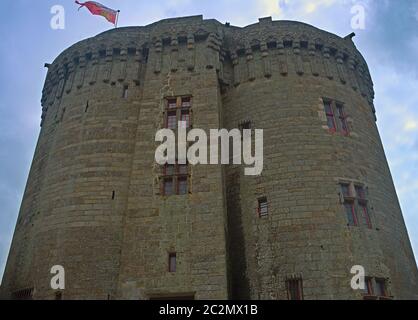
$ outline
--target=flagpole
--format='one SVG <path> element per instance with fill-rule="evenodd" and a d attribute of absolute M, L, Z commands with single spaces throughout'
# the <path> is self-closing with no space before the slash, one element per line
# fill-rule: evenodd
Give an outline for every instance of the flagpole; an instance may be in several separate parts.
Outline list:
<path fill-rule="evenodd" d="M 120 10 L 117 10 L 116 22 L 115 23 L 115 28 L 117 28 L 119 16 Z"/>

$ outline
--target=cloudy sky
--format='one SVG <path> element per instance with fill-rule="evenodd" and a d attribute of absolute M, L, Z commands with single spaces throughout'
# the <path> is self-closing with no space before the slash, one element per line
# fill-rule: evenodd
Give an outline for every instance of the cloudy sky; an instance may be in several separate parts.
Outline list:
<path fill-rule="evenodd" d="M 167 17 L 203 14 L 205 19 L 212 18 L 238 26 L 242 26 L 257 22 L 259 17 L 271 16 L 276 20 L 281 19 L 302 21 L 342 36 L 355 31 L 357 35 L 354 41 L 367 60 L 375 84 L 378 124 L 416 256 L 418 256 L 418 60 L 418 1 L 414 0 L 228 0 L 221 1 L 215 0 L 100 0 L 104 5 L 121 10 L 119 26 L 145 25 Z M 41 1 L 25 0 L 4 0 L 2 6 L 0 57 L 0 204 L 0 279 L 3 272 L 20 204 L 39 131 L 41 109 L 40 98 L 46 71 L 43 67 L 45 62 L 51 62 L 64 49 L 76 42 L 111 28 L 102 17 L 92 16 L 84 9 L 78 12 L 73 0 L 45 0 Z M 51 9 L 55 5 L 62 5 L 65 10 L 65 30 L 54 30 L 50 27 Z M 365 29 L 353 30 L 351 21 L 359 5 L 365 10 Z"/>

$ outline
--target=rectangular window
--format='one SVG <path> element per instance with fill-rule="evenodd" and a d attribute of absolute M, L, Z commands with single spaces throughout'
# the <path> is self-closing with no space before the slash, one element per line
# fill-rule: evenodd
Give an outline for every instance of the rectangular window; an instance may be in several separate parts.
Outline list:
<path fill-rule="evenodd" d="M 29 289 L 25 289 L 17 291 L 12 294 L 12 299 L 15 300 L 32 300 L 33 298 L 33 293 L 34 289 L 32 288 L 27 288 Z"/>
<path fill-rule="evenodd" d="M 261 197 L 263 198 L 258 199 L 258 211 L 259 217 L 263 217 L 268 216 L 268 205 L 267 198 L 265 197 Z"/>
<path fill-rule="evenodd" d="M 376 278 L 375 280 L 376 284 L 375 293 L 376 296 L 385 297 L 387 296 L 386 284 L 386 280 L 384 279 L 380 279 Z"/>
<path fill-rule="evenodd" d="M 168 102 L 168 109 L 176 109 L 177 107 L 177 100 L 175 99 L 169 99 Z"/>
<path fill-rule="evenodd" d="M 169 111 L 167 114 L 167 119 L 166 128 L 171 129 L 176 129 L 177 125 L 177 116 L 176 111 Z"/>
<path fill-rule="evenodd" d="M 176 253 L 169 253 L 169 272 L 173 273 L 176 272 Z"/>
<path fill-rule="evenodd" d="M 372 227 L 369 214 L 368 212 L 367 205 L 363 203 L 359 203 L 358 207 L 359 211 L 360 216 L 361 214 L 362 220 L 363 225 L 365 225 L 370 229 L 372 229 Z"/>
<path fill-rule="evenodd" d="M 128 94 L 129 86 L 127 85 L 125 85 L 123 89 L 123 93 L 122 98 L 126 99 L 128 98 Z"/>
<path fill-rule="evenodd" d="M 344 197 L 345 198 L 350 198 L 351 196 L 350 185 L 348 184 L 341 184 L 341 190 Z"/>
<path fill-rule="evenodd" d="M 165 126 L 169 129 L 176 129 L 178 121 L 182 121 L 186 122 L 186 128 L 191 128 L 191 106 L 192 106 L 190 97 L 178 97 L 174 98 L 167 99 L 166 114 L 166 122 Z"/>
<path fill-rule="evenodd" d="M 364 293 L 367 295 L 373 295 L 374 293 L 372 281 L 372 278 L 368 277 L 365 277 L 365 286 Z"/>
<path fill-rule="evenodd" d="M 349 227 L 350 226 L 357 226 L 357 219 L 356 214 L 354 208 L 354 204 L 349 202 L 345 202 L 344 205 L 347 218 Z"/>
<path fill-rule="evenodd" d="M 165 178 L 164 181 L 164 195 L 168 196 L 174 194 L 173 182 L 173 178 Z"/>
<path fill-rule="evenodd" d="M 365 189 L 363 186 L 345 183 L 341 184 L 341 193 L 343 200 L 345 211 L 347 218 L 349 226 L 358 226 L 360 221 L 362 226 L 366 226 L 370 229 L 372 229 L 372 225 L 371 220 L 368 209 L 367 199 Z"/>
<path fill-rule="evenodd" d="M 181 119 L 179 120 L 186 122 L 186 128 L 190 128 L 190 117 L 189 110 L 182 110 L 181 113 Z"/>
<path fill-rule="evenodd" d="M 187 178 L 183 177 L 181 177 L 177 179 L 178 183 L 178 194 L 180 195 L 184 195 L 188 193 L 188 183 Z"/>
<path fill-rule="evenodd" d="M 288 298 L 288 300 L 303 300 L 303 286 L 302 279 L 292 279 L 286 281 L 286 286 Z"/>
<path fill-rule="evenodd" d="M 347 116 L 346 116 L 344 111 L 344 107 L 342 104 L 338 104 L 337 102 L 336 107 L 338 111 L 338 116 L 340 124 L 340 129 L 344 134 L 348 134 Z"/>
<path fill-rule="evenodd" d="M 349 135 L 348 117 L 345 112 L 345 108 L 343 104 L 334 100 L 324 98 L 323 100 L 324 104 L 324 108 L 327 120 L 327 125 L 331 133 L 332 132 L 336 132 L 338 131 L 345 135 Z"/>
<path fill-rule="evenodd" d="M 189 178 L 188 169 L 188 165 L 178 164 L 173 165 L 165 165 L 163 171 L 162 183 L 163 183 L 162 189 L 165 196 L 174 195 L 174 194 L 179 195 L 184 195 L 188 193 L 188 182 Z"/>
<path fill-rule="evenodd" d="M 332 103 L 328 101 L 324 101 L 324 105 L 327 121 L 328 129 L 329 127 L 330 131 L 334 132 L 336 131 L 336 127 L 335 118 L 333 110 Z"/>
<path fill-rule="evenodd" d="M 361 186 L 355 186 L 356 193 L 356 197 L 360 200 L 366 200 L 366 197 L 364 188 Z"/>

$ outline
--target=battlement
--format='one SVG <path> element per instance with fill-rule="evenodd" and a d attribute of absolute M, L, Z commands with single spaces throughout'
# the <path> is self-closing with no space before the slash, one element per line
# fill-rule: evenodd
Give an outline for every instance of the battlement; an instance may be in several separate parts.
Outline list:
<path fill-rule="evenodd" d="M 270 17 L 260 18 L 257 23 L 244 27 L 235 27 L 212 20 L 204 20 L 202 15 L 165 19 L 143 27 L 127 27 L 110 30 L 76 44 L 66 50 L 50 65 L 43 92 L 42 103 L 45 109 L 61 96 L 64 89 L 63 81 L 72 82 L 77 77 L 77 88 L 95 84 L 99 66 L 108 65 L 103 68 L 107 74 L 102 81 L 110 81 L 111 73 L 117 72 L 113 65 L 123 63 L 122 70 L 126 70 L 126 63 L 130 68 L 143 69 L 149 63 L 148 52 L 155 72 L 177 72 L 178 60 L 187 59 L 185 69 L 192 73 L 202 68 L 215 68 L 219 73 L 219 78 L 224 84 L 237 86 L 246 81 L 254 81 L 258 77 L 256 69 L 262 68 L 264 77 L 287 76 L 292 73 L 301 76 L 325 77 L 331 80 L 340 82 L 352 88 L 364 97 L 375 113 L 373 102 L 374 96 L 373 84 L 366 63 L 349 38 L 342 38 L 304 23 L 292 21 L 273 21 Z M 168 55 L 173 66 L 168 70 L 162 70 L 163 55 Z M 140 71 L 129 80 L 124 74 L 117 76 L 119 81 L 133 81 L 138 83 L 140 76 Z M 230 67 L 234 70 L 229 76 L 222 71 Z M 85 81 L 85 73 L 92 73 L 92 79 Z M 196 59 L 196 55 L 206 56 L 200 63 Z M 67 92 L 73 89 L 72 84 L 67 84 Z M 203 43 L 205 49 L 195 49 Z M 185 56 L 177 53 L 182 49 Z"/>

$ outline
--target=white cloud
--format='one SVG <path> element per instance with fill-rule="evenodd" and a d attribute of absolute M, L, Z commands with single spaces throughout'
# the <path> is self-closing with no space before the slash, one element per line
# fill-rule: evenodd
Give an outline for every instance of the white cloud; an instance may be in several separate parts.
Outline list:
<path fill-rule="evenodd" d="M 418 123 L 417 121 L 412 119 L 408 119 L 405 123 L 404 126 L 404 130 L 407 131 L 414 131 L 418 129 Z"/>

